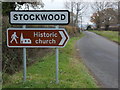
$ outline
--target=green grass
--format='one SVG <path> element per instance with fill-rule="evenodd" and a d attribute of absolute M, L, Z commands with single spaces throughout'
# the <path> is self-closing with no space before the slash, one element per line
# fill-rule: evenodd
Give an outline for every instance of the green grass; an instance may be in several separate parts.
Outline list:
<path fill-rule="evenodd" d="M 99 35 L 103 36 L 109 39 L 110 40 L 111 40 L 120 44 L 120 36 L 118 36 L 118 31 L 92 31 Z"/>
<path fill-rule="evenodd" d="M 55 81 L 55 53 L 50 53 L 46 56 L 43 58 L 37 58 L 40 60 L 42 59 L 42 62 L 37 62 L 31 66 L 27 68 L 27 81 L 23 83 L 22 80 L 22 71 L 17 73 L 12 76 L 9 76 L 9 77 L 11 81 L 3 85 L 3 88 L 96 88 L 98 87 L 94 78 L 90 75 L 88 70 L 85 66 L 80 59 L 81 58 L 76 57 L 76 53 L 75 49 L 74 45 L 75 47 L 76 40 L 81 39 L 77 37 L 74 37 L 70 39 L 65 48 L 59 49 L 59 80 L 60 80 L 59 84 L 56 84 Z"/>

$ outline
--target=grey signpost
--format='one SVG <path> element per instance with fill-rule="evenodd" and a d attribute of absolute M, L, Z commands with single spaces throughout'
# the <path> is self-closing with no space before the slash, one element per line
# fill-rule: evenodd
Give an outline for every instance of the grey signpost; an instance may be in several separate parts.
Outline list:
<path fill-rule="evenodd" d="M 26 81 L 26 48 L 24 46 L 23 51 L 23 81 Z M 23 25 L 24 30 L 26 27 L 26 25 Z"/>
<path fill-rule="evenodd" d="M 11 24 L 16 25 L 23 25 L 23 27 L 26 31 L 26 25 L 39 25 L 37 24 L 42 25 L 57 25 L 56 28 L 56 30 L 60 28 L 59 27 L 58 25 L 65 25 L 69 24 L 70 20 L 70 12 L 67 10 L 40 10 L 38 11 L 11 11 L 10 14 L 10 20 L 9 20 Z M 56 48 L 56 84 L 60 83 L 59 82 L 59 50 L 57 46 Z M 23 81 L 26 81 L 26 47 L 23 47 L 23 70 L 24 68 L 23 73 Z M 68 37 L 68 40 L 69 38 L 68 34 L 66 37 Z M 62 37 L 62 38 L 66 38 L 64 37 L 66 36 Z M 67 39 L 66 42 L 68 41 Z"/>
<path fill-rule="evenodd" d="M 59 75 L 58 77 L 59 73 L 59 50 L 60 49 L 56 48 L 56 84 L 60 83 L 59 82 Z"/>
<path fill-rule="evenodd" d="M 56 48 L 56 84 L 60 83 L 59 82 L 59 75 L 58 77 L 59 73 L 58 75 L 59 71 L 59 50 L 60 49 Z M 60 28 L 58 27 L 60 26 L 56 26 L 56 29 Z"/>

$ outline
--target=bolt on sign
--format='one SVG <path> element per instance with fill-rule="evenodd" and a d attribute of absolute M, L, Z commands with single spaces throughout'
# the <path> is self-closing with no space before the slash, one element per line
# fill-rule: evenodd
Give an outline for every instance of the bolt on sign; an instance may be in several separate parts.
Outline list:
<path fill-rule="evenodd" d="M 8 47 L 27 47 L 31 48 L 35 47 L 48 48 L 64 47 L 67 42 L 69 38 L 68 34 L 67 33 L 64 28 L 58 28 L 60 29 L 52 28 L 24 28 L 26 29 L 22 28 L 8 28 L 7 33 L 7 43 Z"/>
<path fill-rule="evenodd" d="M 30 10 L 32 11 L 11 11 L 10 14 L 10 18 L 9 20 L 11 24 L 15 24 L 18 25 L 16 24 L 27 25 L 29 24 L 33 25 L 37 24 L 52 25 L 63 25 L 61 24 L 65 25 L 69 24 L 70 20 L 70 12 L 67 10 L 40 10 L 36 11 Z"/>

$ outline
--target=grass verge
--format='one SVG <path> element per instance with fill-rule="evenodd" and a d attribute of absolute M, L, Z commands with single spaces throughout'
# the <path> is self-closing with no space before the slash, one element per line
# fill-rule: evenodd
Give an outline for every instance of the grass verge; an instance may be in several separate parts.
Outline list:
<path fill-rule="evenodd" d="M 96 88 L 98 87 L 95 80 L 94 79 L 89 73 L 88 69 L 85 66 L 80 60 L 80 59 L 76 57 L 75 52 L 76 52 L 75 49 L 74 45 L 76 42 L 76 40 L 81 39 L 78 37 L 74 37 L 70 39 L 65 48 L 59 49 L 59 80 L 60 80 L 59 84 L 55 84 L 55 53 L 50 53 L 46 56 L 43 58 L 38 58 L 39 60 L 42 59 L 42 62 L 37 62 L 31 66 L 27 68 L 27 81 L 23 83 L 22 80 L 22 71 L 17 73 L 12 76 L 10 76 L 8 77 L 12 80 L 11 81 L 3 85 L 3 88 Z"/>
<path fill-rule="evenodd" d="M 120 32 L 116 31 L 91 31 L 94 32 L 99 35 L 103 36 L 109 39 L 110 40 L 111 40 L 119 44 L 120 44 L 120 36 L 117 34 Z"/>

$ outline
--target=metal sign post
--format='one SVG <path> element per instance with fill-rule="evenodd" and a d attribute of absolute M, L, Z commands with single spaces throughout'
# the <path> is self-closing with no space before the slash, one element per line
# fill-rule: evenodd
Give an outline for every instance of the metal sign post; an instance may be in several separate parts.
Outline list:
<path fill-rule="evenodd" d="M 59 28 L 59 26 L 56 26 L 56 28 L 26 28 L 26 25 L 65 25 L 69 24 L 70 20 L 70 12 L 67 10 L 46 10 L 28 11 L 22 10 L 24 11 L 19 10 L 21 11 L 11 11 L 9 15 L 9 20 L 10 24 L 17 25 L 23 25 L 23 28 L 8 28 L 7 31 L 7 46 L 11 48 L 23 48 L 23 80 L 25 83 L 26 79 L 26 48 L 33 48 L 37 47 L 42 48 L 55 48 L 56 50 L 56 84 L 60 83 L 59 82 L 59 49 L 57 48 L 61 48 L 65 46 L 69 39 L 69 37 L 65 29 L 63 28 Z"/>
<path fill-rule="evenodd" d="M 23 80 L 25 83 L 26 79 L 26 48 L 24 46 L 23 51 Z M 26 28 L 26 25 L 23 25 L 23 28 Z"/>
<path fill-rule="evenodd" d="M 56 84 L 60 83 L 59 82 L 59 74 L 58 76 L 59 72 L 59 50 L 60 49 L 56 48 Z"/>
<path fill-rule="evenodd" d="M 60 49 L 56 48 L 56 84 L 60 83 L 59 82 L 59 74 L 58 76 L 59 72 L 59 50 Z M 60 26 L 56 26 L 56 29 L 60 28 L 58 27 Z"/>

